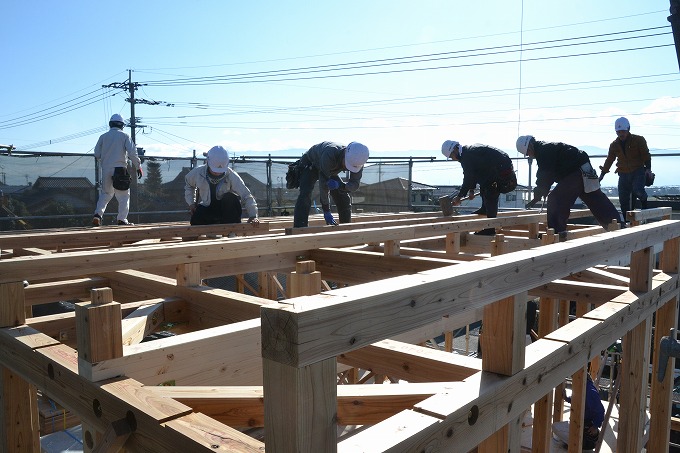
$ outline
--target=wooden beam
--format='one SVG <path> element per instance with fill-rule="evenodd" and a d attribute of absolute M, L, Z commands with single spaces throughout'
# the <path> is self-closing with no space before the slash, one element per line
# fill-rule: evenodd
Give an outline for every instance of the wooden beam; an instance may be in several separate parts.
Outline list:
<path fill-rule="evenodd" d="M 144 306 L 139 308 L 123 319 L 121 324 L 122 332 L 122 344 L 127 346 L 141 342 L 143 338 L 153 332 L 160 324 L 164 322 L 163 309 L 163 303 Z"/>
<path fill-rule="evenodd" d="M 607 233 L 605 237 L 595 237 L 541 247 L 535 250 L 510 253 L 460 266 L 451 266 L 407 276 L 331 291 L 318 296 L 301 299 L 294 311 L 290 306 L 262 307 L 263 324 L 273 329 L 269 332 L 263 331 L 263 353 L 265 357 L 276 358 L 300 366 L 340 354 L 433 322 L 445 315 L 455 316 L 468 310 L 480 308 L 493 301 L 525 291 L 596 264 L 606 257 L 651 245 L 666 237 L 672 238 L 674 234 L 680 234 L 680 223 L 667 223 L 663 221 L 649 225 Z M 555 260 L 561 253 L 571 259 Z M 326 332 L 337 332 L 330 340 Z M 379 325 L 369 320 L 380 320 Z"/>
<path fill-rule="evenodd" d="M 457 231 L 466 231 L 471 228 L 475 230 L 495 226 L 523 223 L 531 223 L 536 221 L 537 214 L 504 218 L 474 220 L 465 225 L 457 223 L 443 223 L 408 226 L 377 228 L 354 231 L 334 231 L 312 234 L 303 234 L 295 236 L 277 236 L 249 237 L 180 243 L 144 245 L 132 248 L 122 248 L 101 250 L 94 254 L 90 251 L 84 252 L 70 252 L 38 257 L 21 257 L 10 260 L 0 260 L 0 283 L 35 278 L 61 278 L 85 275 L 96 269 L 99 273 L 124 269 L 135 269 L 186 263 L 217 261 L 224 259 L 225 254 L 233 259 L 267 255 L 273 252 L 284 253 L 306 250 L 311 248 L 349 246 L 371 242 L 412 239 Z M 654 228 L 658 230 L 672 220 L 654 223 Z"/>
<path fill-rule="evenodd" d="M 428 382 L 456 381 L 465 379 L 481 369 L 481 360 L 416 345 L 389 340 L 384 340 L 372 345 L 353 351 L 338 356 L 338 362 L 355 367 L 372 371 L 379 374 L 384 374 L 410 382 L 420 383 Z"/>

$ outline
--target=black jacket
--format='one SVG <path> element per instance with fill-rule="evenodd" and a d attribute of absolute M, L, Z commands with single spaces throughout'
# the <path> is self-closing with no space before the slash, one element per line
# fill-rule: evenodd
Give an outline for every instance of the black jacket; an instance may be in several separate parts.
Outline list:
<path fill-rule="evenodd" d="M 463 198 L 467 196 L 468 192 L 479 184 L 481 189 L 497 180 L 500 173 L 503 170 L 513 169 L 512 161 L 506 153 L 500 150 L 490 146 L 476 144 L 471 146 L 463 146 L 459 159 L 461 165 L 464 173 L 464 179 L 459 193 L 459 197 Z"/>
<path fill-rule="evenodd" d="M 547 195 L 554 181 L 558 183 L 561 179 L 575 171 L 580 169 L 581 166 L 589 161 L 589 156 L 584 152 L 573 146 L 562 143 L 548 143 L 540 141 L 534 141 L 534 148 L 535 157 L 538 167 L 536 178 L 536 185 L 543 195 Z"/>

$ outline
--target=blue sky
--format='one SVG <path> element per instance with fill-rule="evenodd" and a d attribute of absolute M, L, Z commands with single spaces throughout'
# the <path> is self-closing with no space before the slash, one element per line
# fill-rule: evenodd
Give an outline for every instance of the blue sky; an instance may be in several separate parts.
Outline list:
<path fill-rule="evenodd" d="M 126 92 L 101 86 L 126 81 L 131 69 L 133 82 L 142 84 L 134 96 L 159 105 L 136 104 L 136 115 L 146 127 L 137 131 L 137 142 L 149 155 L 186 156 L 219 143 L 238 155 L 260 155 L 283 150 L 305 150 L 319 141 L 361 141 L 370 147 L 372 157 L 403 155 L 440 155 L 440 145 L 445 139 L 496 146 L 517 157 L 514 145 L 517 135 L 530 134 L 543 141 L 562 141 L 585 149 L 592 155 L 603 154 L 614 137 L 613 120 L 622 115 L 631 119 L 632 132 L 645 136 L 654 154 L 680 151 L 680 74 L 668 20 L 669 0 L 552 2 L 543 0 L 462 2 L 423 0 L 419 2 L 394 0 L 305 2 L 297 1 L 145 1 L 116 5 L 93 1 L 33 2 L 6 0 L 3 4 L 3 28 L 0 51 L 4 65 L 0 88 L 0 143 L 27 150 L 61 152 L 91 152 L 112 113 L 131 114 Z M 418 180 L 432 184 L 457 184 L 463 176 L 458 163 L 443 163 Z M 680 157 L 654 159 L 658 185 L 676 185 Z M 527 178 L 528 166 L 518 161 L 520 183 Z M 616 185 L 616 177 L 610 174 L 603 184 Z"/>

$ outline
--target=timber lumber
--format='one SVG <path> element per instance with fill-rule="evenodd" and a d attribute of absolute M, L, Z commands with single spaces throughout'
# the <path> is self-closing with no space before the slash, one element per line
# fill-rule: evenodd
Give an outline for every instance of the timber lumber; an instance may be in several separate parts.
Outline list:
<path fill-rule="evenodd" d="M 78 375 L 76 355 L 72 349 L 56 343 L 51 339 L 26 326 L 0 329 L 0 362 L 14 360 L 12 367 L 21 375 L 35 384 L 40 384 L 58 403 L 72 411 L 83 421 L 94 426 L 104 433 L 114 421 L 125 418 L 134 420 L 136 428 L 128 443 L 143 451 L 240 452 L 260 452 L 261 443 L 233 429 L 193 413 L 189 407 L 169 399 L 156 399 L 137 382 L 128 378 L 118 378 L 102 383 L 94 383 Z"/>
<path fill-rule="evenodd" d="M 358 425 L 375 424 L 405 409 L 409 409 L 425 399 L 436 394 L 449 392 L 455 389 L 454 383 L 442 382 L 410 383 L 376 385 L 372 384 L 342 385 L 338 387 L 337 403 L 338 409 L 338 423 L 342 425 Z M 160 386 L 148 388 L 157 397 L 170 398 L 229 426 L 241 428 L 264 426 L 264 394 L 262 386 L 209 387 L 203 386 Z"/>
<path fill-rule="evenodd" d="M 646 317 L 658 307 L 677 295 L 677 277 L 666 277 L 665 282 L 657 281 L 654 286 L 663 295 L 659 298 L 654 290 L 640 297 L 630 292 L 591 311 L 587 315 L 555 331 L 549 336 L 538 340 L 527 347 L 525 368 L 512 376 L 500 376 L 492 373 L 480 372 L 459 383 L 453 383 L 454 389 L 445 394 L 437 394 L 416 405 L 413 410 L 405 411 L 339 442 L 337 452 L 352 452 L 361 447 L 373 451 L 421 451 L 432 445 L 437 445 L 440 451 L 469 451 L 495 431 L 521 414 L 534 400 L 534 395 L 547 394 L 564 379 L 601 350 L 607 347 L 620 336 L 620 332 L 633 328 L 641 317 Z M 592 335 L 591 329 L 597 329 L 598 335 Z"/>
<path fill-rule="evenodd" d="M 391 337 L 412 328 L 430 323 L 444 315 L 455 316 L 467 310 L 478 308 L 501 298 L 511 296 L 595 265 L 608 256 L 630 253 L 631 248 L 648 246 L 680 235 L 680 221 L 662 221 L 653 224 L 594 236 L 576 241 L 554 244 L 527 251 L 515 252 L 469 263 L 464 266 L 455 265 L 410 275 L 327 292 L 318 296 L 311 296 L 295 299 L 294 305 L 273 305 L 262 308 L 263 324 L 273 327 L 270 333 L 263 332 L 263 356 L 295 366 L 302 366 Z M 560 253 L 565 259 L 556 262 L 552 253 Z M 338 332 L 331 340 L 324 334 L 329 331 Z M 287 326 L 296 326 L 297 333 L 287 330 Z M 366 320 L 382 320 L 379 326 Z M 355 319 L 351 313 L 360 313 L 361 320 Z M 305 338 L 299 344 L 294 338 Z"/>

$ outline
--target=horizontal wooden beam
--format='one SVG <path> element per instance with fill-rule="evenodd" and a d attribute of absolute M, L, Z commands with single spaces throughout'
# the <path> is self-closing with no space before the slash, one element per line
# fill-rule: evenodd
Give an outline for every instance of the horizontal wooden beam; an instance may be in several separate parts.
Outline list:
<path fill-rule="evenodd" d="M 0 329 L 0 363 L 11 368 L 29 382 L 37 386 L 57 402 L 77 415 L 80 420 L 91 425 L 100 432 L 105 432 L 113 422 L 123 419 L 135 421 L 136 430 L 125 446 L 139 451 L 248 452 L 261 451 L 263 444 L 225 425 L 200 419 L 193 426 L 186 423 L 187 417 L 199 416 L 189 407 L 167 398 L 162 399 L 156 398 L 138 382 L 128 378 L 118 378 L 102 383 L 92 383 L 78 374 L 77 356 L 74 350 L 64 345 L 54 344 L 54 340 L 26 326 Z"/>
<path fill-rule="evenodd" d="M 95 269 L 99 273 L 128 269 L 150 268 L 175 264 L 184 264 L 224 260 L 225 256 L 236 259 L 282 253 L 298 252 L 323 247 L 341 247 L 388 240 L 404 240 L 443 234 L 452 232 L 486 228 L 490 226 L 512 225 L 535 222 L 541 215 L 537 213 L 512 217 L 487 218 L 470 221 L 464 225 L 454 222 L 366 229 L 355 231 L 333 231 L 292 236 L 237 237 L 239 238 L 164 244 L 155 244 L 136 247 L 77 252 L 68 252 L 36 257 L 21 257 L 8 260 L 0 260 L 0 283 L 13 282 L 38 278 L 65 278 L 93 274 Z"/>
<path fill-rule="evenodd" d="M 391 340 L 385 340 L 366 347 L 342 354 L 337 357 L 338 362 L 355 367 L 372 371 L 378 374 L 383 374 L 414 383 L 453 381 L 461 381 L 475 373 L 481 370 L 481 360 L 430 348 Z"/>
<path fill-rule="evenodd" d="M 377 423 L 403 410 L 411 408 L 416 404 L 437 393 L 447 393 L 455 388 L 452 383 L 442 382 L 432 382 L 425 384 L 406 383 L 378 385 L 373 384 L 357 385 L 339 385 L 337 390 L 338 425 L 361 425 Z M 171 398 L 190 407 L 196 412 L 200 412 L 231 427 L 243 428 L 264 427 L 264 396 L 262 386 L 213 387 L 209 386 L 157 386 L 149 389 L 159 398 Z"/>
<path fill-rule="evenodd" d="M 447 393 L 437 394 L 416 405 L 413 410 L 407 410 L 339 442 L 337 452 L 342 453 L 354 452 L 359 448 L 375 447 L 371 451 L 389 452 L 404 451 L 422 451 L 432 444 L 442 451 L 470 451 L 490 435 L 516 418 L 536 400 L 536 395 L 545 395 L 594 356 L 636 325 L 678 294 L 678 276 L 656 281 L 654 290 L 643 294 L 628 293 L 588 313 L 589 318 L 580 318 L 555 331 L 551 336 L 540 339 L 527 347 L 525 368 L 511 376 L 500 376 L 493 373 L 479 372 L 462 382 L 452 384 L 456 387 Z"/>
<path fill-rule="evenodd" d="M 595 265 L 612 256 L 627 256 L 633 251 L 644 248 L 680 235 L 680 221 L 662 221 L 656 223 L 524 251 L 505 254 L 459 266 L 455 265 L 407 276 L 331 291 L 321 295 L 294 299 L 292 305 L 263 307 L 263 357 L 298 367 L 308 365 L 396 335 L 407 330 L 433 322 L 445 315 L 455 316 L 471 309 L 478 309 L 489 303 L 542 285 Z"/>

